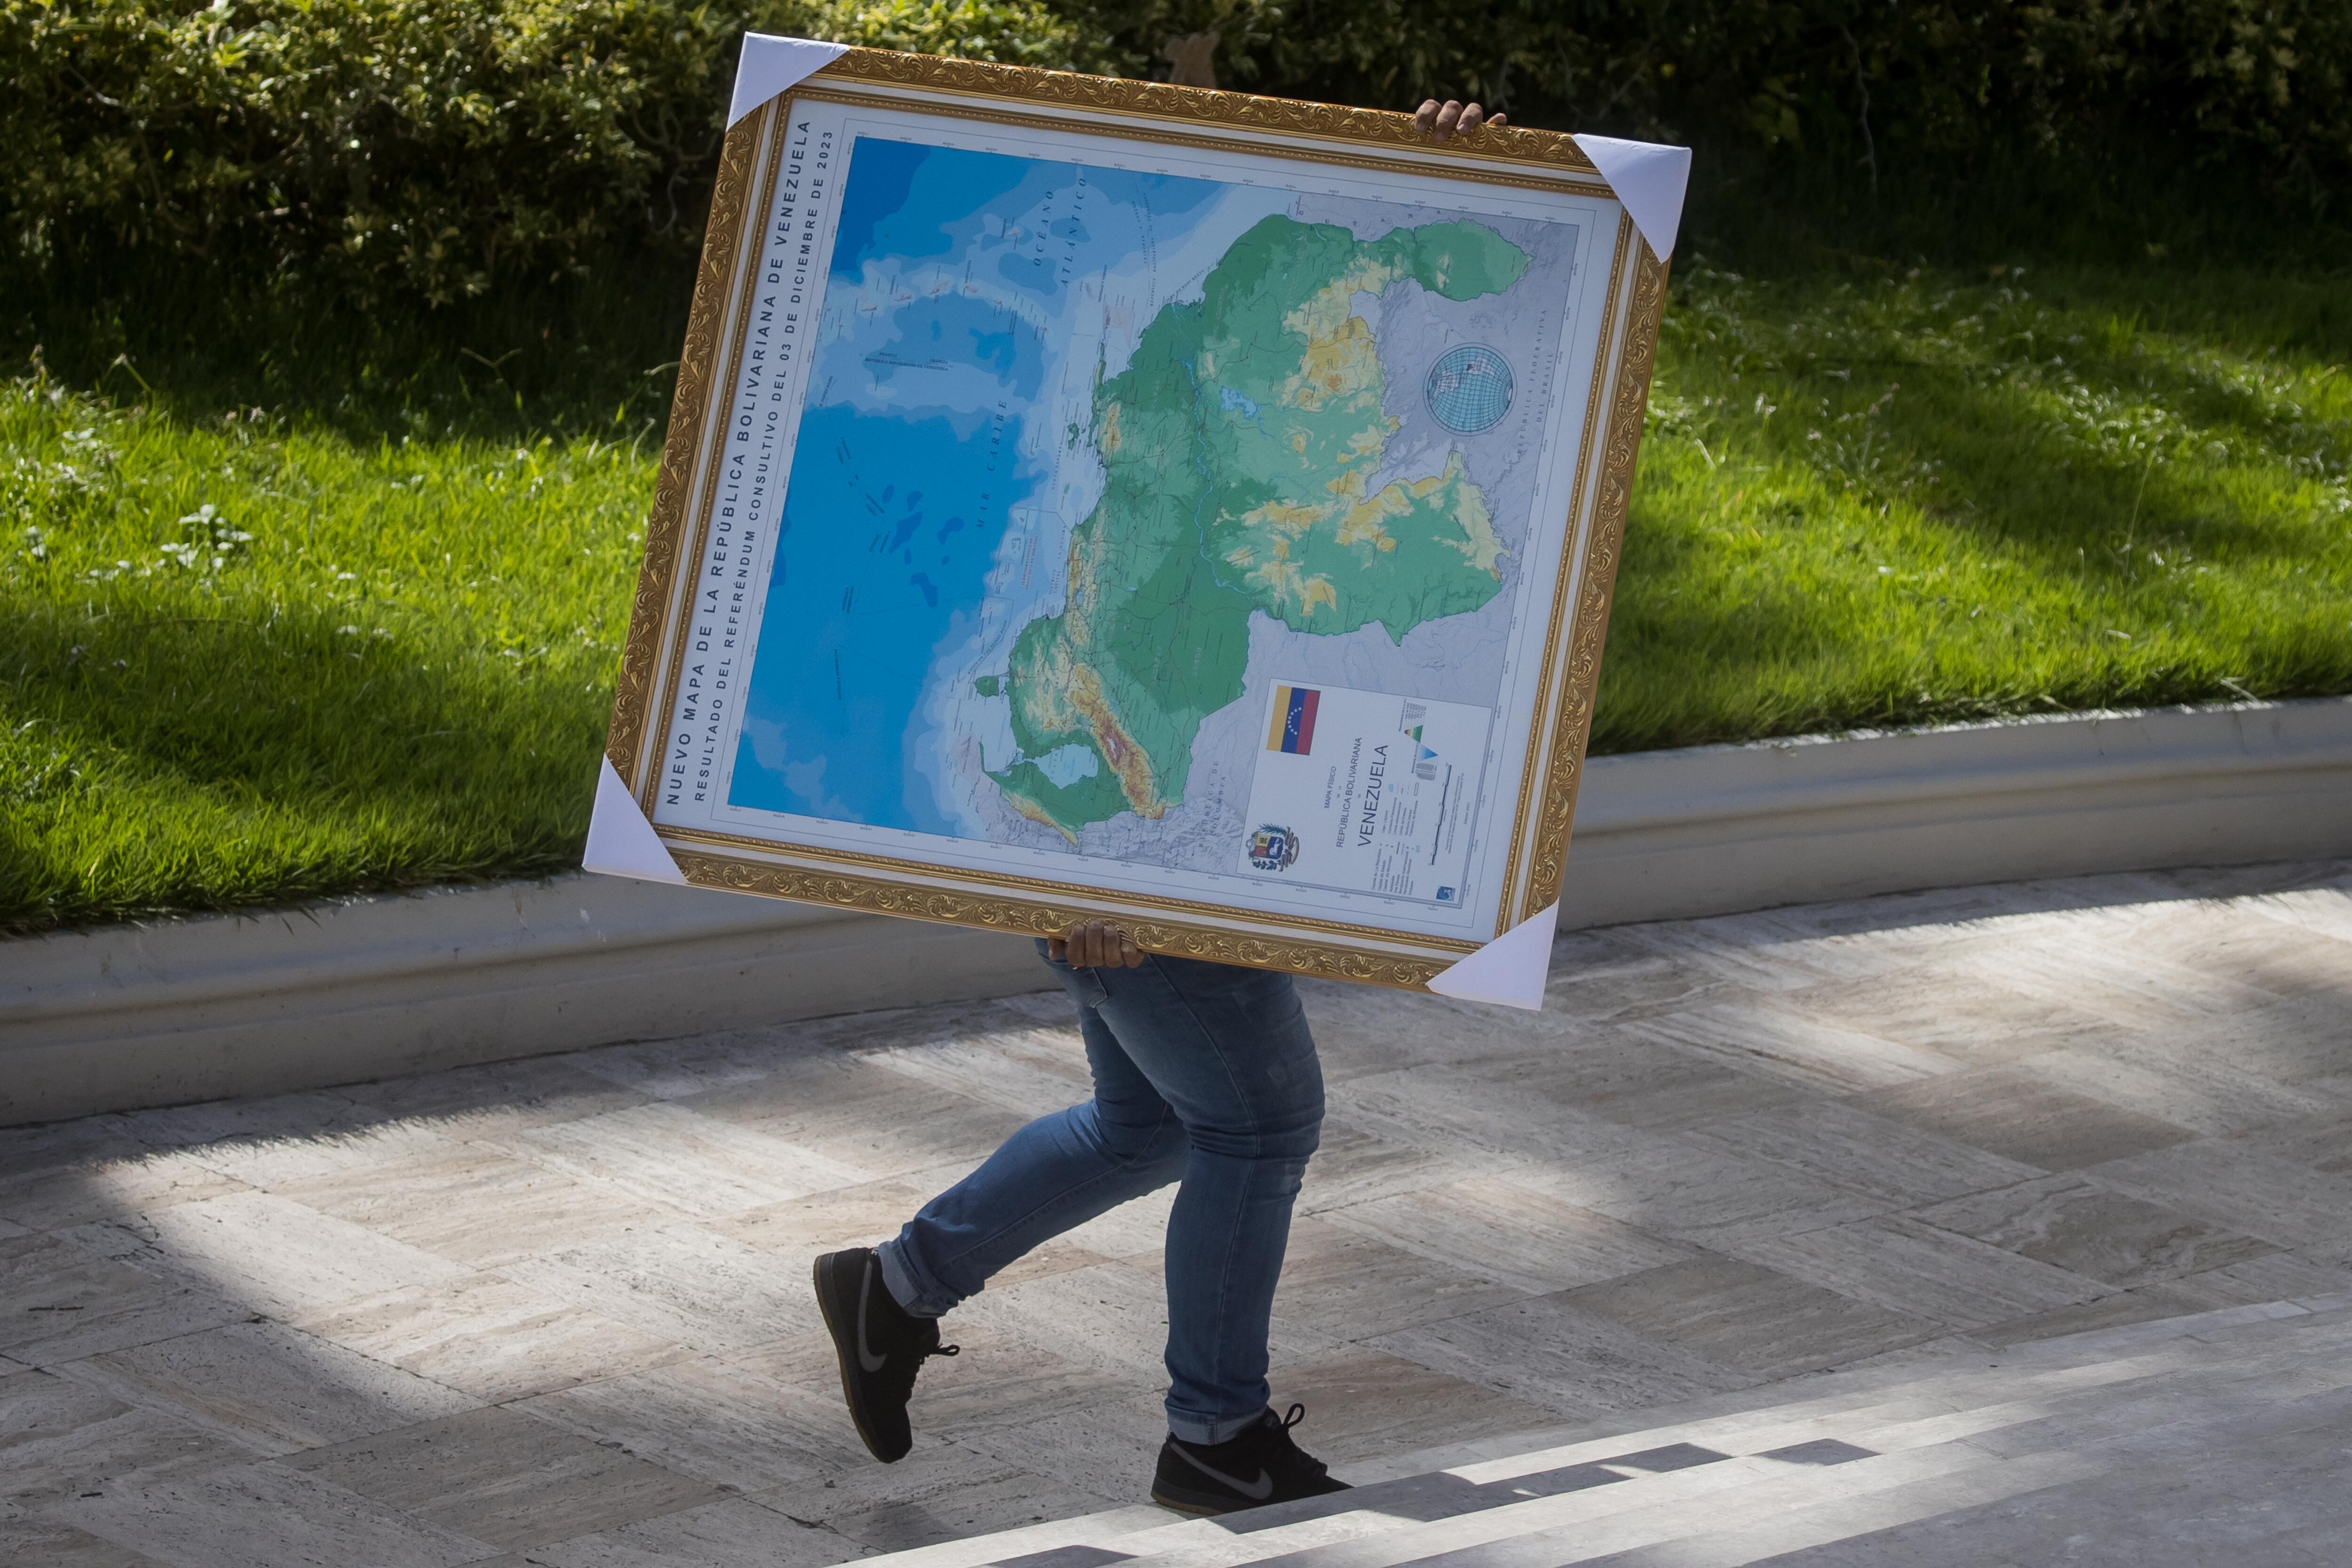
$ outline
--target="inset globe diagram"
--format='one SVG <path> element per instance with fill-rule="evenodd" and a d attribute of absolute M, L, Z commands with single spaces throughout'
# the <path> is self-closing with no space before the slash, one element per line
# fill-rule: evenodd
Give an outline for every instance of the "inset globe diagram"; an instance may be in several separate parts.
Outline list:
<path fill-rule="evenodd" d="M 1424 388 L 1425 401 L 1433 416 L 1449 430 L 1465 435 L 1478 434 L 1498 424 L 1509 409 L 1515 383 L 1508 364 L 1498 352 L 1483 344 L 1463 344 L 1451 349 L 1440 358 L 1428 374 Z"/>

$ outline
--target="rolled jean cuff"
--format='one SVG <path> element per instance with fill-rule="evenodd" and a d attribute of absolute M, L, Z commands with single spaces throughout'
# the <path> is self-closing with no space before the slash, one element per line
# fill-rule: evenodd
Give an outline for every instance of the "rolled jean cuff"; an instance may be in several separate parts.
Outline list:
<path fill-rule="evenodd" d="M 1167 1415 L 1171 1435 L 1186 1443 L 1197 1446 L 1212 1446 L 1231 1440 L 1261 1421 L 1265 1413 L 1264 1408 L 1247 1415 L 1213 1419 L 1170 1410 Z"/>
<path fill-rule="evenodd" d="M 914 1316 L 936 1318 L 943 1316 L 958 1303 L 955 1297 L 927 1286 L 905 1255 L 900 1238 L 893 1237 L 876 1249 L 882 1276 L 890 1294 L 902 1309 Z"/>

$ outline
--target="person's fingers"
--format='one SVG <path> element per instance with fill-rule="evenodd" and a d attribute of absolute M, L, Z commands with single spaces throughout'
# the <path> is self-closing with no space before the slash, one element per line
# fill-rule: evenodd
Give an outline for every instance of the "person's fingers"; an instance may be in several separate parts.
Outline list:
<path fill-rule="evenodd" d="M 1497 112 L 1486 118 L 1485 123 L 1491 127 L 1505 127 L 1508 124 L 1507 114 L 1501 112 Z"/>
<path fill-rule="evenodd" d="M 1068 961 L 1073 967 L 1083 968 L 1094 967 L 1097 962 L 1095 948 L 1095 927 L 1093 922 L 1082 921 L 1072 928 L 1069 941 L 1070 955 Z"/>
<path fill-rule="evenodd" d="M 1068 943 L 1066 936 L 1054 936 L 1047 939 L 1047 955 L 1052 961 L 1067 962 Z"/>
<path fill-rule="evenodd" d="M 1125 967 L 1131 969 L 1142 965 L 1144 954 L 1129 936 L 1122 931 L 1118 935 L 1119 953 L 1120 959 Z"/>
<path fill-rule="evenodd" d="M 1439 110 L 1435 121 L 1435 132 L 1437 140 L 1443 142 L 1449 139 L 1454 133 L 1460 120 L 1463 107 L 1459 101 L 1448 100 Z"/>
<path fill-rule="evenodd" d="M 1414 116 L 1415 130 L 1422 134 L 1429 134 L 1433 128 L 1440 107 L 1439 100 L 1428 99 L 1420 106 Z"/>
<path fill-rule="evenodd" d="M 1465 105 L 1457 124 L 1458 133 L 1467 134 L 1476 130 L 1483 121 L 1484 117 L 1481 106 L 1474 101 Z"/>

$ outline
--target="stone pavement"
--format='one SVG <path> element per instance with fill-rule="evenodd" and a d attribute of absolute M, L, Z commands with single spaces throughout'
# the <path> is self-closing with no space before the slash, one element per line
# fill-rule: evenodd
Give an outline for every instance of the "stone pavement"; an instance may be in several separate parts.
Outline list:
<path fill-rule="evenodd" d="M 819 1564 L 1119 1508 L 1139 1500 L 1158 1441 L 1160 1197 L 1104 1217 L 1026 1260 L 948 1321 L 965 1354 L 925 1370 L 914 1456 L 889 1468 L 866 1459 L 845 1419 L 805 1280 L 816 1251 L 880 1237 L 1026 1118 L 1084 1093 L 1077 1041 L 1059 994 L 563 1056 L 360 1086 L 0 1132 L 0 1560 L 63 1564 Z M 1560 941 L 1549 1011 L 1530 1016 L 1351 987 L 1309 987 L 1333 1100 L 1276 1310 L 1276 1395 L 1308 1405 L 1302 1437 L 1345 1475 L 1394 1474 L 1397 1455 L 1469 1443 L 1511 1453 L 1568 1422 L 1654 1428 L 1643 1412 L 1727 1401 L 1770 1406 L 1832 1377 L 1892 1377 L 2032 1341 L 2352 1291 L 2352 863 L 2015 885 L 1582 933 Z"/>

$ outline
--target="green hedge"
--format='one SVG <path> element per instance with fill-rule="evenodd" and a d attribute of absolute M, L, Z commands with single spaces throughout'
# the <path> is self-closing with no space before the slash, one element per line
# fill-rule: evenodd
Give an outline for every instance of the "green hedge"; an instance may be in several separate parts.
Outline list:
<path fill-rule="evenodd" d="M 369 309 L 394 300 L 433 307 L 642 255 L 675 259 L 695 243 L 739 35 L 744 26 L 1070 68 L 1149 73 L 1170 36 L 1214 29 L 1227 84 L 1296 96 L 1403 107 L 1427 93 L 1475 95 L 1531 121 L 1689 139 L 1702 149 L 1701 210 L 1733 170 L 1780 170 L 1870 195 L 1893 186 L 1958 207 L 1951 183 L 2039 163 L 2080 170 L 2130 160 L 2221 196 L 2249 191 L 2302 222 L 2352 183 L 2352 5 L 2339 0 L 754 0 L 744 11 L 654 0 L 0 0 L 0 264 L 47 287 L 123 292 L 139 268 L 257 279 Z"/>
<path fill-rule="evenodd" d="M 368 305 L 394 296 L 442 305 L 506 282 L 565 275 L 619 247 L 688 248 L 699 238 L 701 191 L 717 152 L 740 35 L 747 26 L 891 47 L 1067 68 L 1094 64 L 1072 25 L 1031 0 L 768 0 L 748 14 L 659 0 L 220 0 L 203 7 L 161 0 L 0 0 L 0 203 L 16 258 L 44 273 L 118 277 L 124 264 L 162 258 L 298 285 L 325 284 L 338 299 Z"/>

